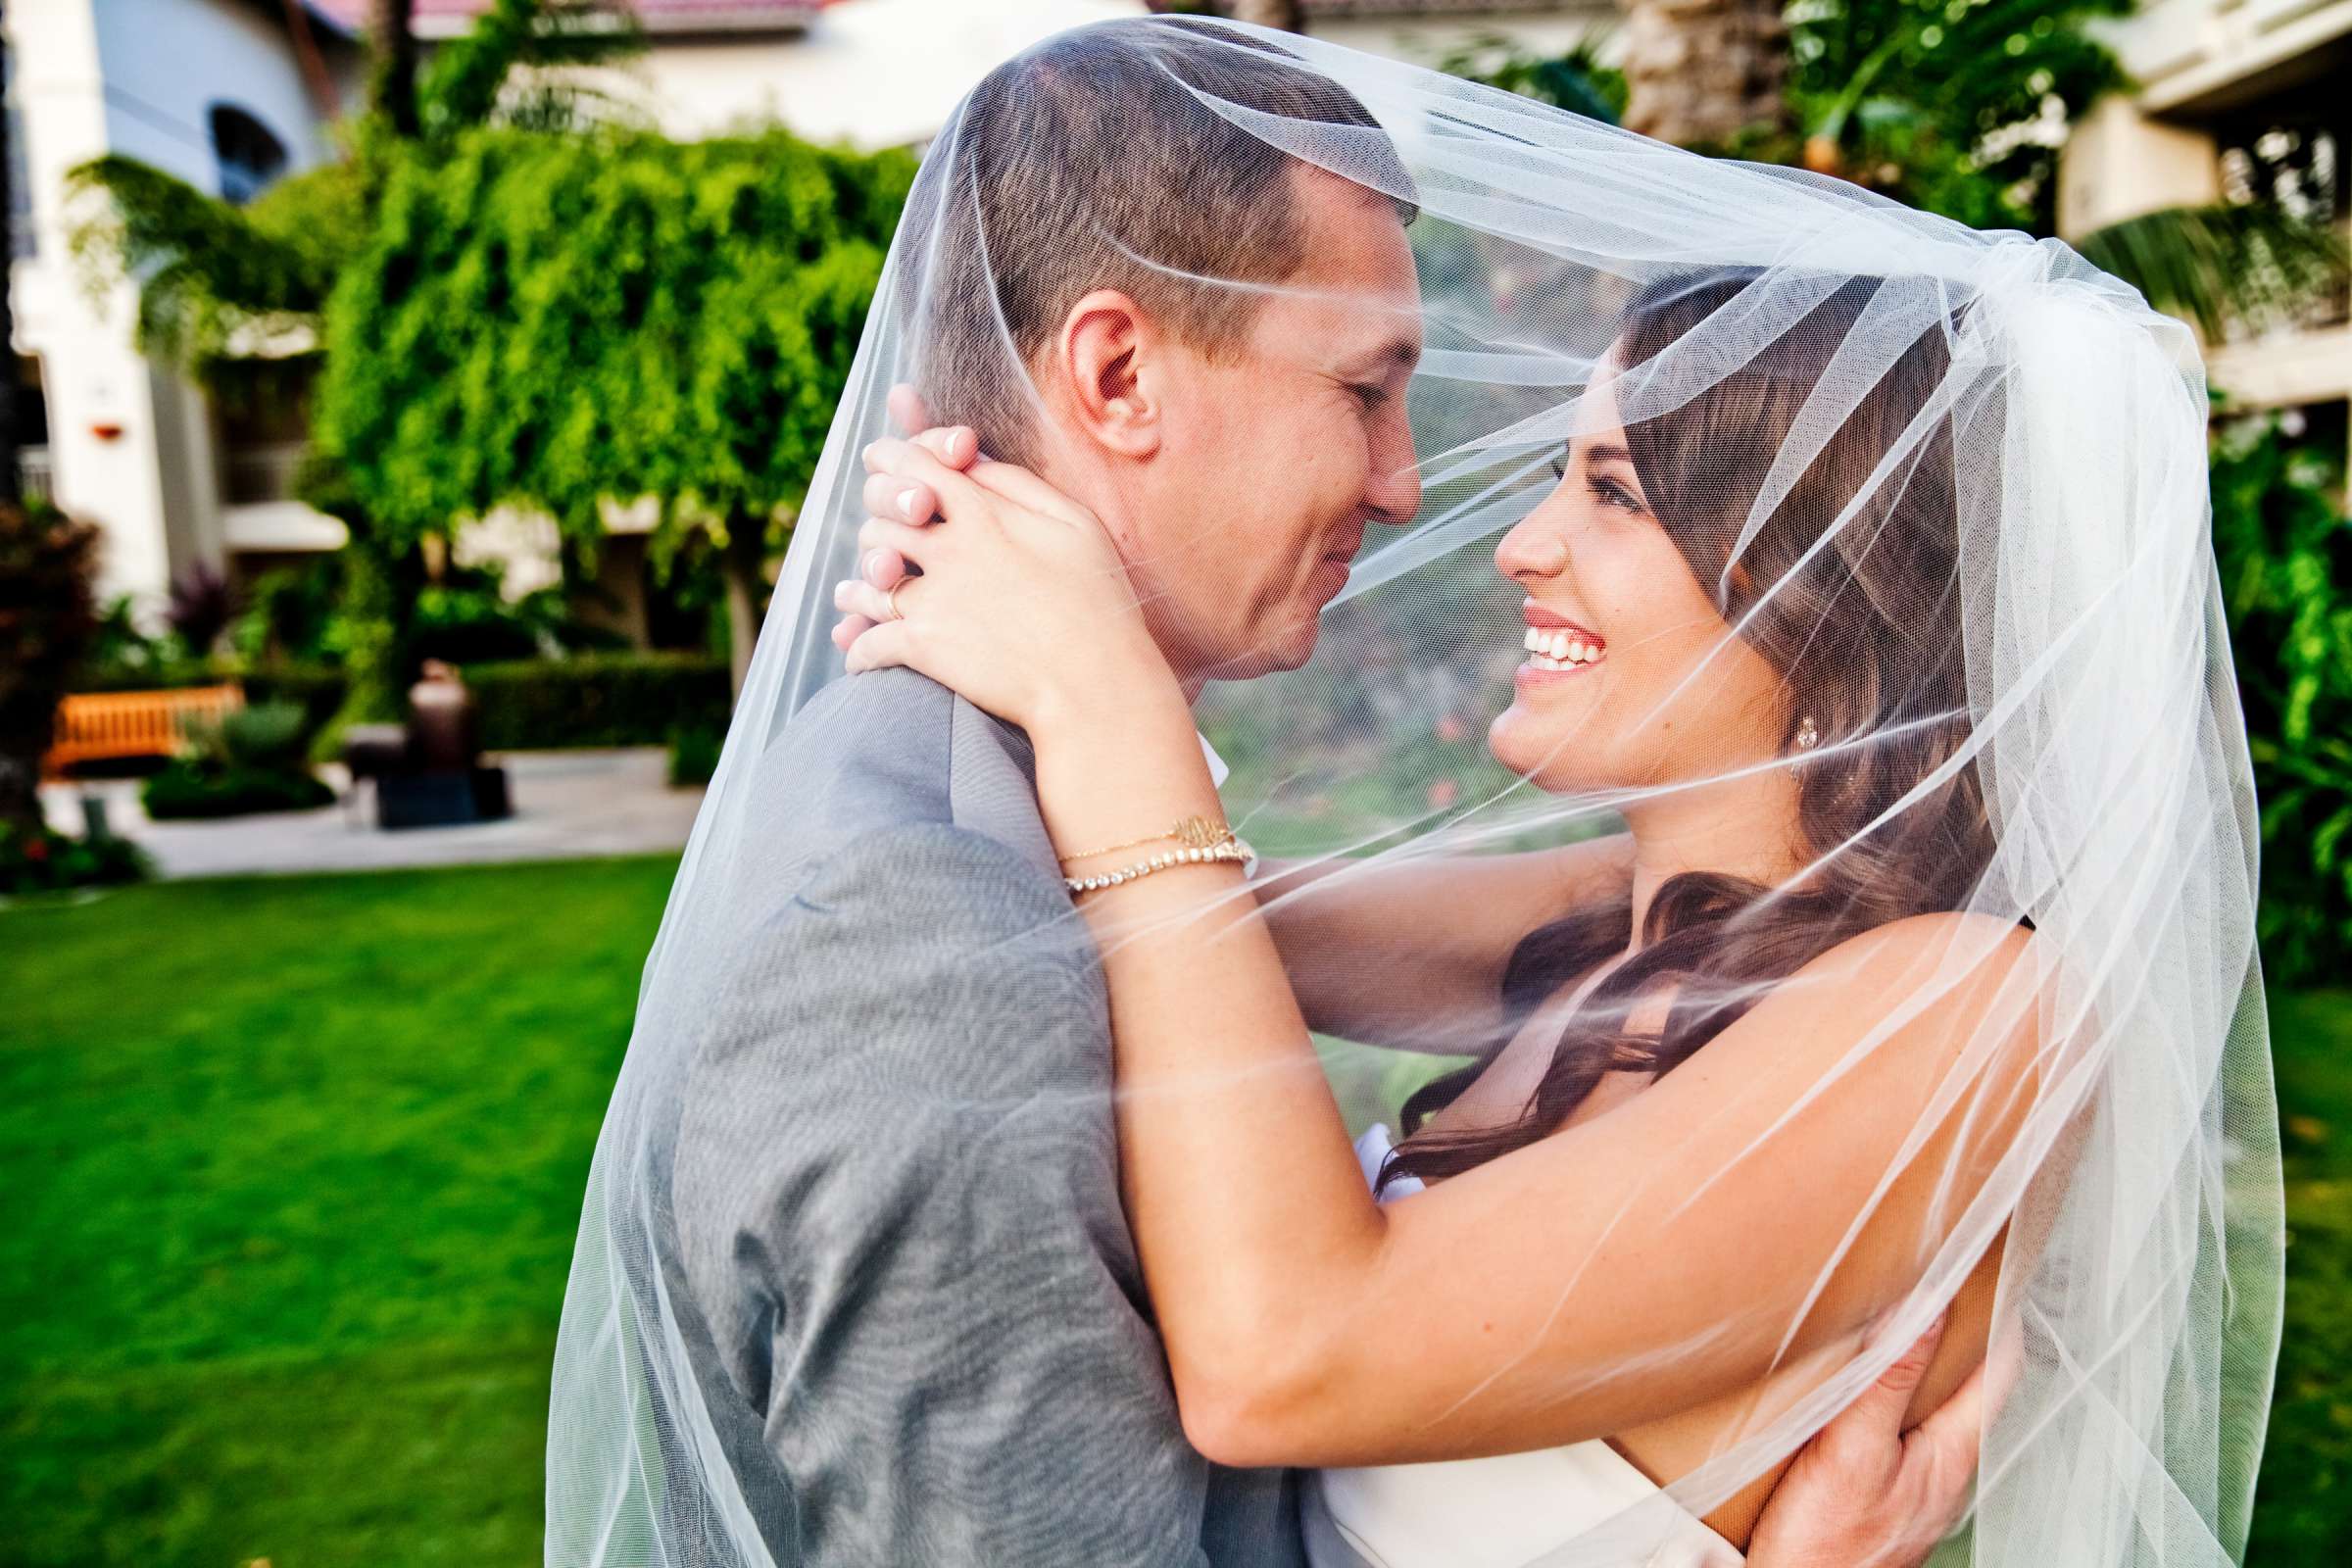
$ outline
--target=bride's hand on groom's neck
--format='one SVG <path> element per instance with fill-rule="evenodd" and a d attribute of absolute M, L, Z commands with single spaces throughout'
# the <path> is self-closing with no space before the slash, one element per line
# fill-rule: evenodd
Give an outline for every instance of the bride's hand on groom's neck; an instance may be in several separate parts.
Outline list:
<path fill-rule="evenodd" d="M 1182 717 L 1181 733 L 1192 746 L 1181 687 L 1150 629 L 1122 558 L 1097 514 L 1023 466 L 980 461 L 959 471 L 936 452 L 957 432 L 933 430 L 915 439 L 879 439 L 864 447 L 866 517 L 858 532 L 860 575 L 835 587 L 850 673 L 904 665 L 948 686 L 989 712 L 1027 730 L 1042 749 L 1055 733 L 1088 734 L 1100 725 L 1129 729 L 1150 711 L 1170 710 Z M 877 586 L 894 558 L 906 569 L 890 588 Z"/>
<path fill-rule="evenodd" d="M 900 383 L 889 393 L 888 408 L 893 425 L 954 471 L 967 471 L 980 456 L 978 433 L 967 426 L 937 424 L 925 402 L 911 385 Z M 940 500 L 933 486 L 875 471 L 864 482 L 862 500 L 868 514 L 894 516 L 913 526 L 925 526 L 940 516 Z M 879 594 L 888 595 L 908 573 L 908 561 L 896 550 L 865 550 L 858 565 L 858 577 Z M 833 626 L 830 639 L 844 653 L 877 620 L 864 614 L 845 613 Z"/>

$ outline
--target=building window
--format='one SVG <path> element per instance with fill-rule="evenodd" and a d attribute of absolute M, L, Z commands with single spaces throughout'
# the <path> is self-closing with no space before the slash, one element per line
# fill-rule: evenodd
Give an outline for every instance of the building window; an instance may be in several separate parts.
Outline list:
<path fill-rule="evenodd" d="M 280 501 L 294 497 L 296 472 L 307 447 L 309 395 L 318 368 L 318 356 L 304 355 L 280 359 L 248 358 L 228 361 L 215 369 L 211 391 L 218 434 L 222 503 L 232 506 Z"/>
<path fill-rule="evenodd" d="M 17 379 L 13 407 L 15 438 L 18 446 L 21 489 L 27 498 L 52 499 L 54 485 L 48 417 L 41 364 L 36 357 L 13 355 Z"/>
<path fill-rule="evenodd" d="M 283 144 L 264 124 L 247 113 L 231 105 L 216 104 L 210 112 L 211 131 L 220 172 L 220 192 L 222 199 L 236 206 L 248 202 L 285 172 L 289 156 Z"/>

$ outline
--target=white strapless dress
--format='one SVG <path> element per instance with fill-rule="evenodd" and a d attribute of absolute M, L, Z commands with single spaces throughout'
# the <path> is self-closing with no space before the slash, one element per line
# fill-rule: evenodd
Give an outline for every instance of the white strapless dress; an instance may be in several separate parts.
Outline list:
<path fill-rule="evenodd" d="M 1307 1477 L 1303 1499 L 1306 1554 L 1313 1568 L 1522 1568 L 1549 1560 L 1554 1553 L 1585 1568 L 1742 1568 L 1743 1555 L 1678 1504 L 1604 1442 L 1591 1441 L 1548 1449 L 1469 1460 L 1318 1471 Z M 1368 1181 L 1393 1147 L 1387 1127 L 1375 1125 L 1355 1145 Z M 1396 1198 L 1419 1189 L 1420 1183 L 1404 1178 L 1388 1189 Z"/>

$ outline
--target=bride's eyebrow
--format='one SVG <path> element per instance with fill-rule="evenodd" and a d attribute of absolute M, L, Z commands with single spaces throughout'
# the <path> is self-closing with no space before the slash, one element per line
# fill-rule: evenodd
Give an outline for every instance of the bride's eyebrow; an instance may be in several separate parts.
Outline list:
<path fill-rule="evenodd" d="M 1630 466 L 1632 461 L 1629 449 L 1622 445 L 1607 443 L 1588 443 L 1583 448 L 1586 462 L 1591 465 L 1621 463 Z M 1571 439 L 1570 450 L 1575 450 L 1577 444 Z"/>

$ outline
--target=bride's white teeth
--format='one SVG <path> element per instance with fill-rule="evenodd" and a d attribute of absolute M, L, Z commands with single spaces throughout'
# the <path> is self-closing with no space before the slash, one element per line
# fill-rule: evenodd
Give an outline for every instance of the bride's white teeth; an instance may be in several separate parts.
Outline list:
<path fill-rule="evenodd" d="M 1599 662 L 1603 651 L 1597 642 L 1589 642 L 1565 629 L 1529 626 L 1523 636 L 1522 647 L 1531 656 L 1529 662 L 1537 667 L 1551 670 L 1570 670 Z"/>

